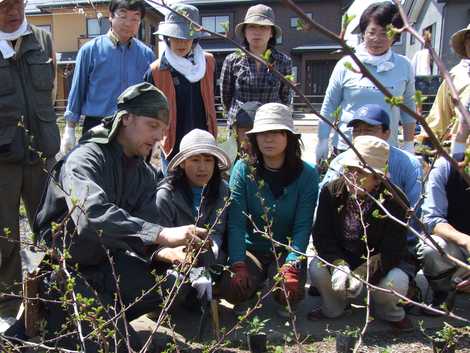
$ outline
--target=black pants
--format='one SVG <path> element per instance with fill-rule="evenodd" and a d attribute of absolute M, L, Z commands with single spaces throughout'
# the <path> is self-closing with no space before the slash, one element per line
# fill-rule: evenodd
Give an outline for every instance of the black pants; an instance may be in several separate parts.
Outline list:
<path fill-rule="evenodd" d="M 120 252 L 113 255 L 115 272 L 119 279 L 119 286 L 123 304 L 126 308 L 131 304 L 130 308 L 125 311 L 125 315 L 116 315 L 123 309 L 117 298 L 117 288 L 111 265 L 107 263 L 97 266 L 80 267 L 75 270 L 71 265 L 69 270 L 75 279 L 73 287 L 75 295 L 85 298 L 78 301 L 83 304 L 80 309 L 81 314 L 89 313 L 80 321 L 84 337 L 93 332 L 85 341 L 86 352 L 98 352 L 105 342 L 109 347 L 109 352 L 127 352 L 127 342 L 126 325 L 129 336 L 129 341 L 134 350 L 140 350 L 141 343 L 136 333 L 128 323 L 144 314 L 158 309 L 161 302 L 161 296 L 156 289 L 142 296 L 142 293 L 147 291 L 155 285 L 155 278 L 151 273 L 152 269 L 146 262 L 134 257 Z M 46 299 L 63 301 L 67 298 L 70 304 L 64 307 L 58 303 L 49 303 L 45 305 L 45 312 L 47 339 L 52 339 L 77 330 L 77 321 L 73 309 L 71 291 L 66 292 L 67 278 L 60 271 L 50 273 L 45 279 L 41 287 L 41 296 Z M 78 335 L 76 333 L 64 337 L 50 345 L 74 350 L 80 342 Z M 106 321 L 113 319 L 113 323 L 108 325 L 97 331 L 95 330 L 99 323 L 96 319 Z M 111 331 L 115 333 L 109 337 L 105 335 Z"/>
<path fill-rule="evenodd" d="M 85 116 L 85 117 L 82 129 L 82 135 L 83 135 L 88 131 L 94 127 L 102 123 L 102 117 L 92 116 Z"/>

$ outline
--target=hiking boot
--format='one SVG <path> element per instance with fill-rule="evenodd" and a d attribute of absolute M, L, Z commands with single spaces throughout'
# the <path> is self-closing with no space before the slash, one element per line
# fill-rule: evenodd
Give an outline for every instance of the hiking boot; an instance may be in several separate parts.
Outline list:
<path fill-rule="evenodd" d="M 393 330 L 400 333 L 407 332 L 411 332 L 415 330 L 415 328 L 413 322 L 407 317 L 409 316 L 405 316 L 402 320 L 398 321 L 388 321 L 389 325 L 393 328 Z"/>

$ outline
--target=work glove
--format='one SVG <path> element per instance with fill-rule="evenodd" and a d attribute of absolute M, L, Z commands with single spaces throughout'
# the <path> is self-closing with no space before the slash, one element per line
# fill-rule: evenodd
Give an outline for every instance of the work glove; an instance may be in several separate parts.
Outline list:
<path fill-rule="evenodd" d="M 328 143 L 328 139 L 322 139 L 318 141 L 315 152 L 316 156 L 316 163 L 319 164 L 322 160 L 326 160 L 328 157 L 329 148 Z"/>
<path fill-rule="evenodd" d="M 349 266 L 345 265 L 341 265 L 333 269 L 331 280 L 333 291 L 344 293 L 346 297 L 353 298 L 357 297 L 361 293 L 363 285 L 361 281 L 352 276 Z"/>
<path fill-rule="evenodd" d="M 73 127 L 66 125 L 65 128 L 64 133 L 62 137 L 60 149 L 60 152 L 64 155 L 65 155 L 75 146 L 76 142 L 75 131 L 75 127 Z"/>
<path fill-rule="evenodd" d="M 236 304 L 240 303 L 250 298 L 253 293 L 253 280 L 252 276 L 249 272 L 248 267 L 244 261 L 240 261 L 235 263 L 230 267 L 231 277 L 229 280 L 229 298 L 231 299 L 227 298 L 231 303 Z"/>
<path fill-rule="evenodd" d="M 202 299 L 205 295 L 208 301 L 212 300 L 212 279 L 209 273 L 208 274 L 204 267 L 199 267 L 191 269 L 189 277 L 192 287 L 196 289 L 198 299 Z"/>
<path fill-rule="evenodd" d="M 414 141 L 404 141 L 402 148 L 402 150 L 403 150 L 412 154 L 416 153 L 415 152 Z"/>
<path fill-rule="evenodd" d="M 301 301 L 304 297 L 305 293 L 304 289 L 304 285 L 302 285 L 301 276 L 300 262 L 296 262 L 294 263 L 286 263 L 280 268 L 279 272 L 282 277 L 282 280 L 284 284 L 290 304 L 295 304 Z M 282 305 L 287 305 L 286 297 L 282 287 L 281 287 L 274 292 L 274 297 L 277 302 Z"/>

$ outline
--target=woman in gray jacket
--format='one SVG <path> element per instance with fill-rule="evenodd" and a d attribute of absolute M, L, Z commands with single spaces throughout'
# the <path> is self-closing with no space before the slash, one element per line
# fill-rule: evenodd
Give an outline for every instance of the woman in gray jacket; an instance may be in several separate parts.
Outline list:
<path fill-rule="evenodd" d="M 159 184 L 157 193 L 158 223 L 164 227 L 173 227 L 184 226 L 192 224 L 199 227 L 209 227 L 210 249 L 201 253 L 197 263 L 197 267 L 192 269 L 190 276 L 191 285 L 197 290 L 199 299 L 206 295 L 208 299 L 212 299 L 212 279 L 209 271 L 203 271 L 211 268 L 216 264 L 222 264 L 226 258 L 221 250 L 226 223 L 226 203 L 228 202 L 229 190 L 227 183 L 221 178 L 221 172 L 230 168 L 230 159 L 223 150 L 218 147 L 214 138 L 209 132 L 198 129 L 194 129 L 184 136 L 180 144 L 180 150 L 171 161 L 168 167 L 168 176 Z M 171 264 L 184 262 L 187 254 L 183 246 L 173 248 L 161 248 L 157 250 L 156 259 Z"/>

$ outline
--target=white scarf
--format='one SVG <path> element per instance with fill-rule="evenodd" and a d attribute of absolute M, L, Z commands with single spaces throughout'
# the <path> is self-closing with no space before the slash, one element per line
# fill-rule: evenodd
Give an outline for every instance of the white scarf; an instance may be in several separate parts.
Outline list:
<path fill-rule="evenodd" d="M 356 47 L 356 56 L 364 63 L 376 66 L 378 72 L 385 72 L 393 69 L 395 65 L 390 61 L 392 54 L 391 48 L 384 54 L 379 56 L 371 55 L 367 50 L 364 43 L 362 43 Z"/>
<path fill-rule="evenodd" d="M 461 59 L 461 64 L 463 67 L 467 69 L 469 76 L 470 74 L 470 59 Z"/>
<path fill-rule="evenodd" d="M 12 33 L 8 33 L 0 31 L 0 51 L 4 58 L 4 59 L 8 59 L 14 56 L 16 53 L 10 42 L 16 40 L 21 37 L 32 32 L 28 28 L 28 23 L 27 23 L 26 16 L 18 29 Z"/>
<path fill-rule="evenodd" d="M 165 56 L 171 66 L 187 78 L 192 83 L 200 81 L 204 77 L 206 70 L 206 62 L 203 49 L 198 43 L 193 49 L 194 60 L 194 64 L 188 59 L 177 55 L 167 46 L 165 47 L 163 55 Z"/>

